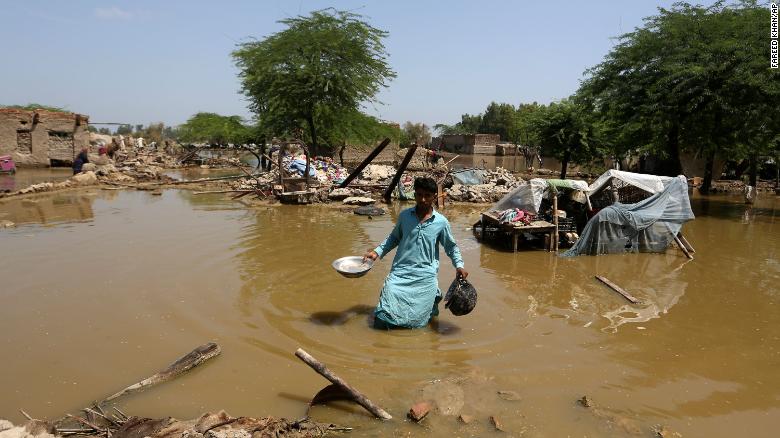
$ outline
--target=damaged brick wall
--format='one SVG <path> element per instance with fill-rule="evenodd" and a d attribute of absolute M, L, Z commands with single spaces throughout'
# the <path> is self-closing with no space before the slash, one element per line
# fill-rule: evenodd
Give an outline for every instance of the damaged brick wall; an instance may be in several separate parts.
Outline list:
<path fill-rule="evenodd" d="M 80 149 L 84 147 L 89 147 L 88 116 L 73 113 L 38 110 L 31 111 L 12 108 L 0 108 L 0 155 L 11 155 L 18 167 L 29 167 L 59 165 L 70 165 Z"/>

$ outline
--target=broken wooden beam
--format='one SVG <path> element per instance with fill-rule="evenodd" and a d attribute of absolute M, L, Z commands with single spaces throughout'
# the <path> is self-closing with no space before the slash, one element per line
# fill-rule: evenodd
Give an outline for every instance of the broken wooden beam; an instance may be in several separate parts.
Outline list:
<path fill-rule="evenodd" d="M 149 183 L 152 185 L 165 185 L 169 184 L 171 185 L 184 184 L 205 182 L 227 180 L 238 179 L 250 177 L 253 178 L 261 175 L 264 173 L 255 173 L 257 174 L 245 175 L 238 175 L 219 177 L 207 178 L 203 178 L 191 180 L 180 180 L 164 182 L 157 182 Z"/>
<path fill-rule="evenodd" d="M 147 388 L 173 379 L 221 353 L 220 347 L 214 343 L 208 343 L 198 347 L 186 355 L 180 358 L 165 369 L 110 396 L 95 405 L 99 405 L 117 398 L 126 394 L 141 391 Z"/>
<path fill-rule="evenodd" d="M 456 156 L 449 160 L 445 163 L 444 164 L 445 167 L 447 167 L 447 166 L 458 158 L 460 157 L 460 155 L 456 155 Z"/>
<path fill-rule="evenodd" d="M 380 407 L 371 402 L 366 396 L 348 384 L 342 379 L 329 370 L 325 365 L 317 360 L 302 349 L 300 348 L 296 350 L 295 355 L 297 357 L 313 369 L 332 383 L 337 385 L 349 393 L 354 401 L 359 404 L 378 418 L 386 420 L 392 419 L 392 416 Z"/>
<path fill-rule="evenodd" d="M 679 232 L 677 235 L 682 243 L 686 246 L 687 250 L 692 254 L 696 253 L 695 249 L 692 246 L 687 239 L 683 236 L 682 232 Z"/>
<path fill-rule="evenodd" d="M 674 237 L 675 241 L 687 258 L 693 260 L 694 258 L 687 248 L 676 234 Z"/>
<path fill-rule="evenodd" d="M 554 231 L 554 235 L 553 250 L 557 253 L 559 249 L 559 243 L 560 239 L 559 230 L 558 202 L 558 194 L 553 192 L 553 215 L 554 227 L 555 227 Z"/>
<path fill-rule="evenodd" d="M 339 188 L 344 188 L 354 179 L 358 176 L 367 165 L 371 163 L 375 157 L 379 155 L 382 151 L 390 142 L 390 138 L 385 138 L 353 171 L 348 176 L 339 186 Z"/>
<path fill-rule="evenodd" d="M 626 299 L 633 304 L 639 304 L 641 300 L 639 300 L 627 292 L 619 286 L 609 280 L 605 277 L 596 275 L 595 278 L 603 283 L 621 295 Z"/>
<path fill-rule="evenodd" d="M 392 192 L 395 189 L 399 182 L 401 177 L 412 158 L 417 148 L 417 144 L 413 144 L 409 147 L 405 156 L 395 174 L 390 184 L 384 192 L 383 197 L 386 202 L 390 202 L 391 198 Z"/>

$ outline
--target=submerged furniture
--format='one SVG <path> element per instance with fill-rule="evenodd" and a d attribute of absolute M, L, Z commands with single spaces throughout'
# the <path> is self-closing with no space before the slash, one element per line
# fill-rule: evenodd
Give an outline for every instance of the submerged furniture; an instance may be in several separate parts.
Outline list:
<path fill-rule="evenodd" d="M 546 249 L 556 252 L 559 232 L 572 232 L 571 227 L 576 226 L 571 218 L 567 217 L 564 230 L 559 227 L 559 217 L 555 212 L 559 210 L 558 201 L 559 196 L 566 195 L 572 200 L 572 204 L 585 206 L 590 204 L 587 193 L 588 187 L 586 181 L 534 178 L 512 190 L 481 216 L 482 236 L 477 237 L 491 237 L 489 229 L 498 231 L 502 234 L 511 238 L 513 252 L 517 251 L 519 242 L 525 234 L 546 236 L 547 242 Z M 551 221 L 537 219 L 529 224 L 519 223 L 502 223 L 499 219 L 499 212 L 509 209 L 520 209 L 538 215 L 548 208 L 552 208 Z M 547 203 L 547 207 L 542 207 L 543 201 Z"/>
<path fill-rule="evenodd" d="M 497 214 L 493 211 L 483 212 L 481 217 L 482 235 L 484 237 L 488 228 L 495 228 L 511 236 L 513 253 L 517 251 L 520 238 L 524 233 L 545 235 L 550 239 L 549 242 L 552 242 L 552 235 L 555 231 L 555 224 L 541 220 L 532 221 L 529 226 L 521 223 L 501 223 Z"/>

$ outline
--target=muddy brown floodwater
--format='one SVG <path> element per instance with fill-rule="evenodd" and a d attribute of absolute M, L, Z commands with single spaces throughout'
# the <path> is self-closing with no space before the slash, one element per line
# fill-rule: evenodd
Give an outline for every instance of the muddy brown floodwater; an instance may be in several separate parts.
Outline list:
<path fill-rule="evenodd" d="M 328 383 L 292 355 L 298 346 L 305 349 L 397 418 L 389 422 L 377 422 L 362 410 L 345 405 L 315 407 L 313 418 L 356 427 L 356 436 L 488 436 L 494 433 L 487 417 L 495 415 L 512 436 L 649 436 L 652 425 L 661 424 L 686 436 L 774 436 L 780 425 L 780 258 L 780 203 L 765 193 L 751 209 L 726 196 L 692 199 L 697 218 L 683 229 L 698 253 L 690 263 L 678 252 L 559 259 L 543 251 L 510 253 L 476 243 L 468 230 L 481 208 L 457 207 L 446 209 L 480 299 L 473 314 L 456 318 L 444 310 L 436 326 L 412 331 L 377 331 L 369 328 L 368 317 L 391 262 L 387 258 L 361 279 L 339 277 L 329 264 L 338 257 L 362 253 L 388 235 L 397 212 L 371 220 L 329 207 L 274 206 L 250 209 L 213 195 L 195 196 L 186 191 L 166 190 L 161 197 L 134 191 L 95 190 L 0 202 L 0 218 L 15 222 L 17 227 L 0 231 L 0 353 L 0 416 L 21 422 L 19 407 L 37 417 L 55 418 L 106 396 L 162 368 L 196 346 L 212 340 L 222 346 L 223 355 L 173 382 L 119 400 L 121 409 L 134 415 L 190 417 L 225 408 L 232 415 L 302 417 L 306 401 Z M 447 409 L 476 417 L 472 424 L 460 425 L 454 417 L 434 414 L 418 425 L 403 420 L 412 402 L 431 397 L 438 387 L 454 403 Z M 634 307 L 592 278 L 603 274 L 645 303 Z M 439 277 L 444 290 L 455 272 L 445 257 Z M 574 402 L 586 394 L 598 409 L 585 409 Z"/>
<path fill-rule="evenodd" d="M 43 182 L 59 182 L 64 181 L 73 175 L 72 169 L 69 167 L 64 168 L 30 168 L 18 169 L 14 175 L 6 174 L 0 174 L 0 191 L 7 191 L 12 192 L 36 184 Z"/>

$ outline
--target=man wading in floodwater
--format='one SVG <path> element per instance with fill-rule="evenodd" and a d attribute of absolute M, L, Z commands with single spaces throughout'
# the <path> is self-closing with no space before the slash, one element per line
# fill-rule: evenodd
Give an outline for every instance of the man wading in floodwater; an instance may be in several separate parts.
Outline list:
<path fill-rule="evenodd" d="M 416 206 L 402 211 L 393 230 L 383 243 L 367 253 L 364 258 L 374 260 L 384 256 L 394 248 L 398 247 L 390 272 L 385 281 L 375 312 L 374 327 L 382 329 L 399 328 L 416 328 L 425 326 L 433 316 L 438 316 L 438 304 L 442 297 L 438 287 L 439 249 L 440 242 L 457 271 L 456 277 L 466 278 L 469 273 L 465 270 L 461 254 L 452 234 L 448 220 L 440 213 L 432 209 L 437 191 L 437 185 L 433 179 L 425 177 L 417 177 L 414 184 Z"/>

